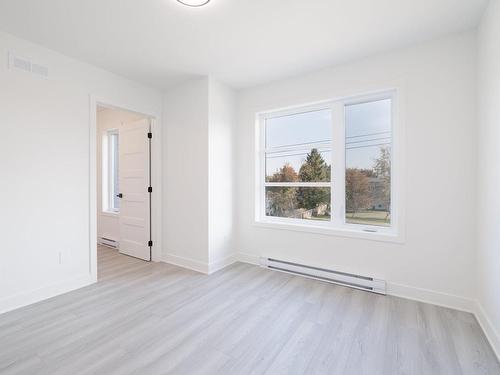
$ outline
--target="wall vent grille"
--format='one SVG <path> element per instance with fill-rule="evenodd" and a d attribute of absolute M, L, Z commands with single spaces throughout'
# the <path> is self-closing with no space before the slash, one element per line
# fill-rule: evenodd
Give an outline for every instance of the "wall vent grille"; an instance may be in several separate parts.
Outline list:
<path fill-rule="evenodd" d="M 21 70 L 27 73 L 31 73 L 31 74 L 46 78 L 49 76 L 49 71 L 48 67 L 33 62 L 29 59 L 16 55 L 12 53 L 9 53 L 9 66 L 8 64 L 9 69 Z"/>
<path fill-rule="evenodd" d="M 33 74 L 41 76 L 47 78 L 48 76 L 48 67 L 47 67 L 33 63 L 32 62 L 31 68 L 33 69 L 31 70 Z"/>

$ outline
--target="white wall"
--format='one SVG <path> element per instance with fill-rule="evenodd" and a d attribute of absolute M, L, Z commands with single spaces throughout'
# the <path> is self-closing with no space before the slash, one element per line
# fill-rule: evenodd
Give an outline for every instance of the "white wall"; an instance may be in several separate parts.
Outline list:
<path fill-rule="evenodd" d="M 2 133 L 0 140 L 0 169 L 2 173 L 2 182 L 0 186 L 0 227 L 2 242 L 0 249 L 0 311 L 7 310 L 90 283 L 89 263 L 89 196 L 96 187 L 89 184 L 89 163 L 91 156 L 89 152 L 90 94 L 121 103 L 128 108 L 140 108 L 142 113 L 150 113 L 160 118 L 162 109 L 162 97 L 161 93 L 107 72 L 6 34 L 0 32 L 0 121 Z M 6 63 L 8 51 L 13 51 L 49 68 L 49 79 L 43 79 L 21 71 L 9 70 Z"/>
<path fill-rule="evenodd" d="M 119 213 L 112 213 L 104 211 L 102 198 L 103 194 L 102 184 L 103 168 L 103 140 L 106 135 L 108 130 L 121 128 L 124 124 L 139 120 L 144 118 L 144 116 L 136 113 L 114 109 L 107 109 L 102 109 L 97 112 L 97 138 L 96 142 L 97 148 L 97 155 L 96 159 L 97 171 L 97 234 L 98 238 L 104 237 L 119 242 L 120 238 L 119 229 Z"/>
<path fill-rule="evenodd" d="M 234 243 L 233 223 L 235 219 L 233 206 L 234 202 L 233 185 L 234 175 L 233 150 L 235 118 L 235 94 L 229 88 L 213 79 L 209 79 L 209 160 L 209 267 L 212 272 L 234 261 L 236 254 Z"/>
<path fill-rule="evenodd" d="M 202 78 L 185 83 L 170 90 L 164 95 L 164 126 L 163 141 L 164 149 L 163 176 L 164 202 L 163 231 L 164 245 L 164 260 L 173 263 L 203 271 L 207 270 L 207 265 L 209 261 L 208 252 L 208 131 L 208 78 Z"/>
<path fill-rule="evenodd" d="M 233 137 L 235 98 L 233 92 L 224 85 L 208 77 L 186 82 L 168 91 L 164 99 L 164 143 L 165 147 L 164 160 L 164 192 L 165 200 L 164 223 L 164 260 L 168 262 L 207 273 L 211 273 L 236 260 L 233 227 L 234 220 L 233 199 Z"/>
<path fill-rule="evenodd" d="M 478 114 L 479 126 L 478 149 L 479 158 L 478 165 L 477 245 L 478 249 L 478 310 L 477 315 L 497 354 L 500 358 L 500 208 L 500 111 L 500 1 L 492 0 L 482 19 L 478 32 Z"/>
<path fill-rule="evenodd" d="M 237 177 L 238 247 L 243 260 L 255 261 L 258 256 L 264 255 L 322 266 L 329 266 L 357 273 L 377 276 L 387 280 L 389 293 L 402 295 L 471 310 L 474 296 L 475 227 L 476 103 L 475 91 L 476 61 L 475 34 L 471 32 L 362 60 L 354 63 L 242 91 L 238 98 Z M 406 209 L 406 241 L 401 244 L 256 227 L 254 223 L 254 133 L 256 112 L 378 90 L 396 87 L 400 90 L 401 108 L 407 138 L 404 145 L 407 180 L 403 181 Z"/>

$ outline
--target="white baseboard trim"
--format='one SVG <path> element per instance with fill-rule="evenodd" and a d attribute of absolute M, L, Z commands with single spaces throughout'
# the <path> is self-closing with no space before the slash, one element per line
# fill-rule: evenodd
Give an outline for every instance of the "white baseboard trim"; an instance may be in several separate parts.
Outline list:
<path fill-rule="evenodd" d="M 220 270 L 238 261 L 238 258 L 236 254 L 231 255 L 221 259 L 209 263 L 201 262 L 200 261 L 167 253 L 163 258 L 163 262 L 167 263 L 184 268 L 190 269 L 202 273 L 207 274 L 211 274 Z"/>
<path fill-rule="evenodd" d="M 189 258 L 188 258 L 166 253 L 163 257 L 163 262 L 167 263 L 184 268 L 185 268 L 209 275 L 209 263 L 202 262 Z"/>
<path fill-rule="evenodd" d="M 387 294 L 392 296 L 404 298 L 417 301 L 468 312 L 474 313 L 474 301 L 463 297 L 454 295 L 405 285 L 391 282 L 387 282 Z M 238 253 L 238 261 L 255 265 L 259 265 L 259 259 L 260 257 L 253 254 L 243 253 Z"/>
<path fill-rule="evenodd" d="M 237 260 L 241 262 L 256 265 L 260 265 L 260 257 L 252 254 L 244 253 L 238 253 L 237 256 Z"/>
<path fill-rule="evenodd" d="M 475 310 L 474 314 L 485 335 L 498 359 L 500 362 L 500 333 L 496 330 L 488 316 L 480 303 L 477 300 L 475 303 Z"/>
<path fill-rule="evenodd" d="M 238 258 L 236 254 L 232 254 L 232 255 L 226 257 L 209 263 L 208 269 L 210 274 L 214 273 L 238 261 Z"/>
<path fill-rule="evenodd" d="M 28 292 L 19 294 L 0 300 L 0 314 L 47 299 L 87 286 L 94 283 L 93 277 L 90 275 L 86 275 L 55 284 L 44 287 Z"/>
<path fill-rule="evenodd" d="M 474 300 L 451 294 L 405 285 L 391 282 L 387 282 L 387 294 L 393 296 L 430 304 L 462 311 L 470 313 L 474 313 Z"/>

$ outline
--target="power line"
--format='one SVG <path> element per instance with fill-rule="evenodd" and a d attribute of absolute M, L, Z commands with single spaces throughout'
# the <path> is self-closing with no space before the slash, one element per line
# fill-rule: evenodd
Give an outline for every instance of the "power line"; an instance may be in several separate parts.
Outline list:
<path fill-rule="evenodd" d="M 351 147 L 347 147 L 344 149 L 348 150 L 362 148 L 373 147 L 387 145 L 391 145 L 390 141 L 389 143 L 382 143 L 370 145 L 357 146 Z"/>
<path fill-rule="evenodd" d="M 282 151 L 278 150 L 272 151 L 265 151 L 266 155 L 273 154 L 281 154 L 276 157 L 284 156 L 283 157 L 288 155 L 290 153 L 298 153 L 296 152 L 303 153 L 309 153 L 312 149 L 316 149 L 317 151 L 321 153 L 326 152 L 331 152 L 332 148 L 330 147 L 312 147 L 314 148 L 309 148 L 305 149 Z"/>
<path fill-rule="evenodd" d="M 323 144 L 328 143 L 332 141 L 332 139 L 325 139 L 327 140 L 308 141 L 310 142 L 297 143 L 289 144 L 278 146 L 273 146 L 270 148 L 279 148 L 292 147 L 308 145 Z M 351 136 L 347 136 L 345 137 L 346 139 L 357 138 L 365 137 L 384 134 L 391 133 L 391 131 L 383 131 L 385 132 L 369 133 L 361 135 Z M 274 151 L 271 152 L 281 152 L 278 150 Z M 353 143 L 355 142 L 349 142 L 345 144 Z M 386 137 L 383 138 L 390 138 L 390 136 Z M 355 141 L 358 142 L 363 142 L 361 141 Z M 376 139 L 371 139 L 374 140 L 378 140 Z M 368 141 L 370 140 L 365 140 Z"/>
<path fill-rule="evenodd" d="M 391 131 L 383 131 L 385 132 L 370 133 L 362 135 L 350 136 L 346 136 L 346 139 L 352 138 L 367 137 L 365 136 L 379 135 L 387 133 L 391 133 Z"/>
<path fill-rule="evenodd" d="M 291 153 L 287 153 L 279 155 L 269 156 L 269 154 L 272 154 L 277 152 L 270 152 L 266 153 L 266 159 L 282 158 L 294 156 L 306 155 L 310 153 L 309 149 L 308 151 L 299 152 Z M 361 145 L 357 146 L 353 146 L 345 147 L 345 150 L 357 149 L 362 148 L 374 147 L 387 145 L 391 145 L 391 142 L 381 142 L 383 143 L 369 144 Z M 369 140 L 363 141 L 346 143 L 346 145 L 373 141 L 387 139 L 389 138 L 380 138 L 378 139 Z M 326 149 L 328 150 L 323 150 L 319 151 L 320 154 L 324 153 L 331 152 L 331 149 Z"/>
<path fill-rule="evenodd" d="M 320 141 L 315 141 L 300 143 L 290 144 L 279 146 L 274 146 L 271 148 L 279 148 L 290 147 L 307 145 L 320 144 L 324 143 L 328 143 L 332 141 L 332 139 L 329 139 Z"/>
<path fill-rule="evenodd" d="M 384 137 L 380 138 L 374 138 L 365 140 L 357 141 L 347 142 L 345 143 L 346 145 L 351 144 L 362 143 L 375 141 L 382 140 L 389 140 L 392 138 L 390 137 Z"/>
<path fill-rule="evenodd" d="M 309 154 L 309 151 L 304 151 L 306 152 L 302 152 L 296 153 L 283 155 L 269 156 L 268 157 L 266 153 L 266 159 L 281 158 L 290 156 L 294 156 L 305 155 Z M 331 152 L 329 151 L 325 151 L 321 152 L 320 150 L 320 154 L 326 152 Z"/>
<path fill-rule="evenodd" d="M 332 139 L 325 139 L 323 140 L 319 140 L 300 143 L 285 144 L 285 145 L 277 146 L 273 146 L 270 148 L 278 148 L 291 147 L 307 145 L 321 144 L 328 143 L 332 141 Z M 384 131 L 383 132 L 369 133 L 360 135 L 350 136 L 346 136 L 345 139 L 358 138 L 372 136 L 385 134 L 389 133 L 390 135 L 391 131 Z"/>

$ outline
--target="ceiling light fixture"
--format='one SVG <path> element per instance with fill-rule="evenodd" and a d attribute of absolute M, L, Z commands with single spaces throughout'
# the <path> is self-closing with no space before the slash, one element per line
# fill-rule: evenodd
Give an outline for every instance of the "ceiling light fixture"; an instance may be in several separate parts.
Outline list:
<path fill-rule="evenodd" d="M 211 0 L 176 0 L 180 3 L 187 6 L 192 7 L 200 7 L 205 5 Z"/>

